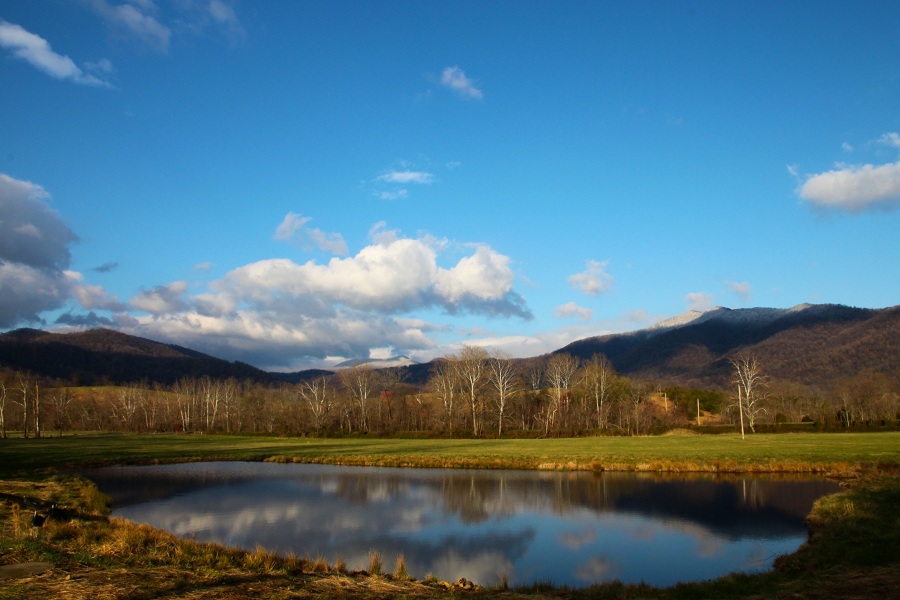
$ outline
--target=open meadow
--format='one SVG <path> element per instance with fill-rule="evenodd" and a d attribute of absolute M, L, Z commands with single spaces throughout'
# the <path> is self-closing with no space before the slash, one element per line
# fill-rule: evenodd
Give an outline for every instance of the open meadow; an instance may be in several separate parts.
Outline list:
<path fill-rule="evenodd" d="M 900 561 L 892 549 L 900 546 L 900 433 L 831 434 L 756 434 L 752 435 L 670 435 L 658 437 L 494 440 L 345 438 L 331 439 L 204 435 L 73 435 L 60 438 L 0 439 L 0 598 L 64 597 L 69 598 L 144 598 L 167 596 L 198 598 L 296 598 L 319 597 L 369 598 L 470 596 L 497 598 L 545 597 L 588 598 L 803 598 L 888 597 L 900 582 Z M 329 565 L 314 557 L 280 556 L 262 549 L 251 552 L 180 539 L 152 528 L 108 517 L 108 506 L 92 484 L 74 474 L 79 467 L 116 464 L 140 464 L 200 460 L 270 460 L 355 465 L 439 467 L 730 472 L 819 472 L 843 479 L 847 490 L 818 501 L 808 519 L 811 540 L 792 555 L 778 559 L 774 572 L 757 575 L 730 575 L 714 581 L 678 585 L 664 590 L 641 585 L 606 584 L 581 590 L 559 589 L 540 585 L 522 589 L 500 587 L 467 589 L 420 574 L 407 574 L 401 560 L 375 558 L 367 571 L 350 572 L 341 564 Z M 55 504 L 55 515 L 40 530 L 29 526 L 34 510 L 46 512 Z"/>
<path fill-rule="evenodd" d="M 700 435 L 670 435 L 646 437 L 599 437 L 532 439 L 411 439 L 351 438 L 294 438 L 217 435 L 159 435 L 101 434 L 32 439 L 12 438 L 0 441 L 3 456 L 0 475 L 29 473 L 46 468 L 62 469 L 89 466 L 206 460 L 271 460 L 350 465 L 438 467 L 663 471 L 680 472 L 832 472 L 836 474 L 862 464 L 900 464 L 900 432 L 878 433 L 812 433 L 748 435 L 743 441 L 738 434 Z"/>

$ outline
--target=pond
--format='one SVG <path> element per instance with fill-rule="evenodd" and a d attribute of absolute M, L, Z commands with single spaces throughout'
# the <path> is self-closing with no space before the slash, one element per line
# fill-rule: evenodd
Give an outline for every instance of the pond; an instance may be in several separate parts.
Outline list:
<path fill-rule="evenodd" d="M 668 586 L 677 582 L 707 580 L 732 572 L 757 572 L 770 569 L 776 556 L 793 552 L 808 538 L 804 520 L 816 498 L 838 491 L 839 485 L 821 478 L 777 476 L 669 475 L 618 473 L 370 468 L 248 462 L 210 462 L 157 466 L 103 468 L 86 473 L 112 500 L 112 514 L 187 537 L 251 549 L 257 547 L 335 563 L 340 556 L 350 569 L 367 569 L 370 550 L 381 554 L 385 572 L 392 572 L 396 555 L 403 554 L 408 572 L 421 579 L 429 574 L 451 582 L 463 577 L 489 587 L 505 579 L 513 586 L 541 582 L 578 587 L 615 580 Z"/>

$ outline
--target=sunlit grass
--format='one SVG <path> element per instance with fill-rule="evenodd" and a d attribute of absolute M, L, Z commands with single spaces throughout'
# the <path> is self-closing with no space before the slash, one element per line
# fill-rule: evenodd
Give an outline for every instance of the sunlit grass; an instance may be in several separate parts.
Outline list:
<path fill-rule="evenodd" d="M 133 464 L 205 460 L 267 460 L 351 465 L 479 468 L 615 470 L 729 472 L 738 471 L 830 472 L 854 468 L 857 464 L 900 463 L 900 432 L 870 433 L 807 433 L 750 435 L 744 440 L 733 434 L 687 436 L 566 438 L 562 439 L 509 439 L 491 440 L 439 439 L 427 440 L 351 438 L 341 439 L 206 435 L 153 435 L 111 434 L 30 440 L 12 439 L 0 441 L 5 460 L 0 461 L 0 476 L 35 472 L 40 469 L 128 463 Z"/>

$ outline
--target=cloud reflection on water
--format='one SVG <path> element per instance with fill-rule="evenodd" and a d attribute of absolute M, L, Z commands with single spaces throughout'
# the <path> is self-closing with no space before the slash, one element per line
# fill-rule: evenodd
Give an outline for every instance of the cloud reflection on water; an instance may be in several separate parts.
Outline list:
<path fill-rule="evenodd" d="M 420 578 L 429 573 L 451 581 L 462 576 L 488 586 L 505 576 L 513 585 L 542 581 L 578 586 L 614 579 L 668 585 L 681 580 L 706 579 L 736 570 L 766 570 L 776 554 L 792 551 L 807 537 L 803 520 L 815 499 L 837 487 L 822 480 L 801 481 L 784 478 L 677 478 L 628 474 L 554 473 L 514 471 L 460 471 L 362 468 L 256 463 L 197 463 L 185 465 L 107 468 L 89 474 L 113 499 L 114 515 L 157 526 L 180 535 L 247 548 L 258 546 L 334 562 L 341 556 L 351 568 L 365 568 L 370 550 L 378 550 L 388 571 L 397 555 L 403 553 L 408 570 Z"/>

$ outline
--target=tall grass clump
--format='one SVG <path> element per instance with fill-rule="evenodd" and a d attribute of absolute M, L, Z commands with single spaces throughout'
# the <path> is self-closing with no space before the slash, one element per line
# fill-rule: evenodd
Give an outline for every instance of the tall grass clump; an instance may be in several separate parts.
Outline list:
<path fill-rule="evenodd" d="M 77 501 L 85 512 L 100 515 L 108 515 L 110 510 L 111 502 L 110 497 L 102 493 L 93 482 L 79 477 L 76 480 L 73 491 Z"/>
<path fill-rule="evenodd" d="M 408 572 L 406 567 L 404 554 L 402 552 L 397 555 L 395 563 L 395 569 L 394 574 L 397 579 L 404 580 L 411 580 L 413 579 Z"/>
<path fill-rule="evenodd" d="M 302 574 L 307 561 L 301 558 L 292 550 L 284 557 L 284 567 L 286 572 L 291 575 L 298 575 Z"/>
<path fill-rule="evenodd" d="M 274 552 L 270 551 L 259 545 L 257 545 L 253 551 L 246 554 L 244 558 L 244 566 L 249 569 L 256 570 L 261 570 L 266 573 L 272 573 L 279 567 L 281 560 L 279 556 Z"/>
<path fill-rule="evenodd" d="M 318 555 L 312 565 L 311 569 L 313 573 L 322 574 L 327 574 L 329 571 L 329 566 L 326 560 L 323 555 Z"/>
<path fill-rule="evenodd" d="M 369 565 L 368 572 L 373 575 L 381 575 L 383 566 L 382 559 L 378 551 L 372 549 L 369 553 Z"/>
<path fill-rule="evenodd" d="M 342 574 L 347 574 L 347 568 L 345 560 L 343 556 L 339 555 L 336 560 L 334 567 L 335 571 Z"/>

